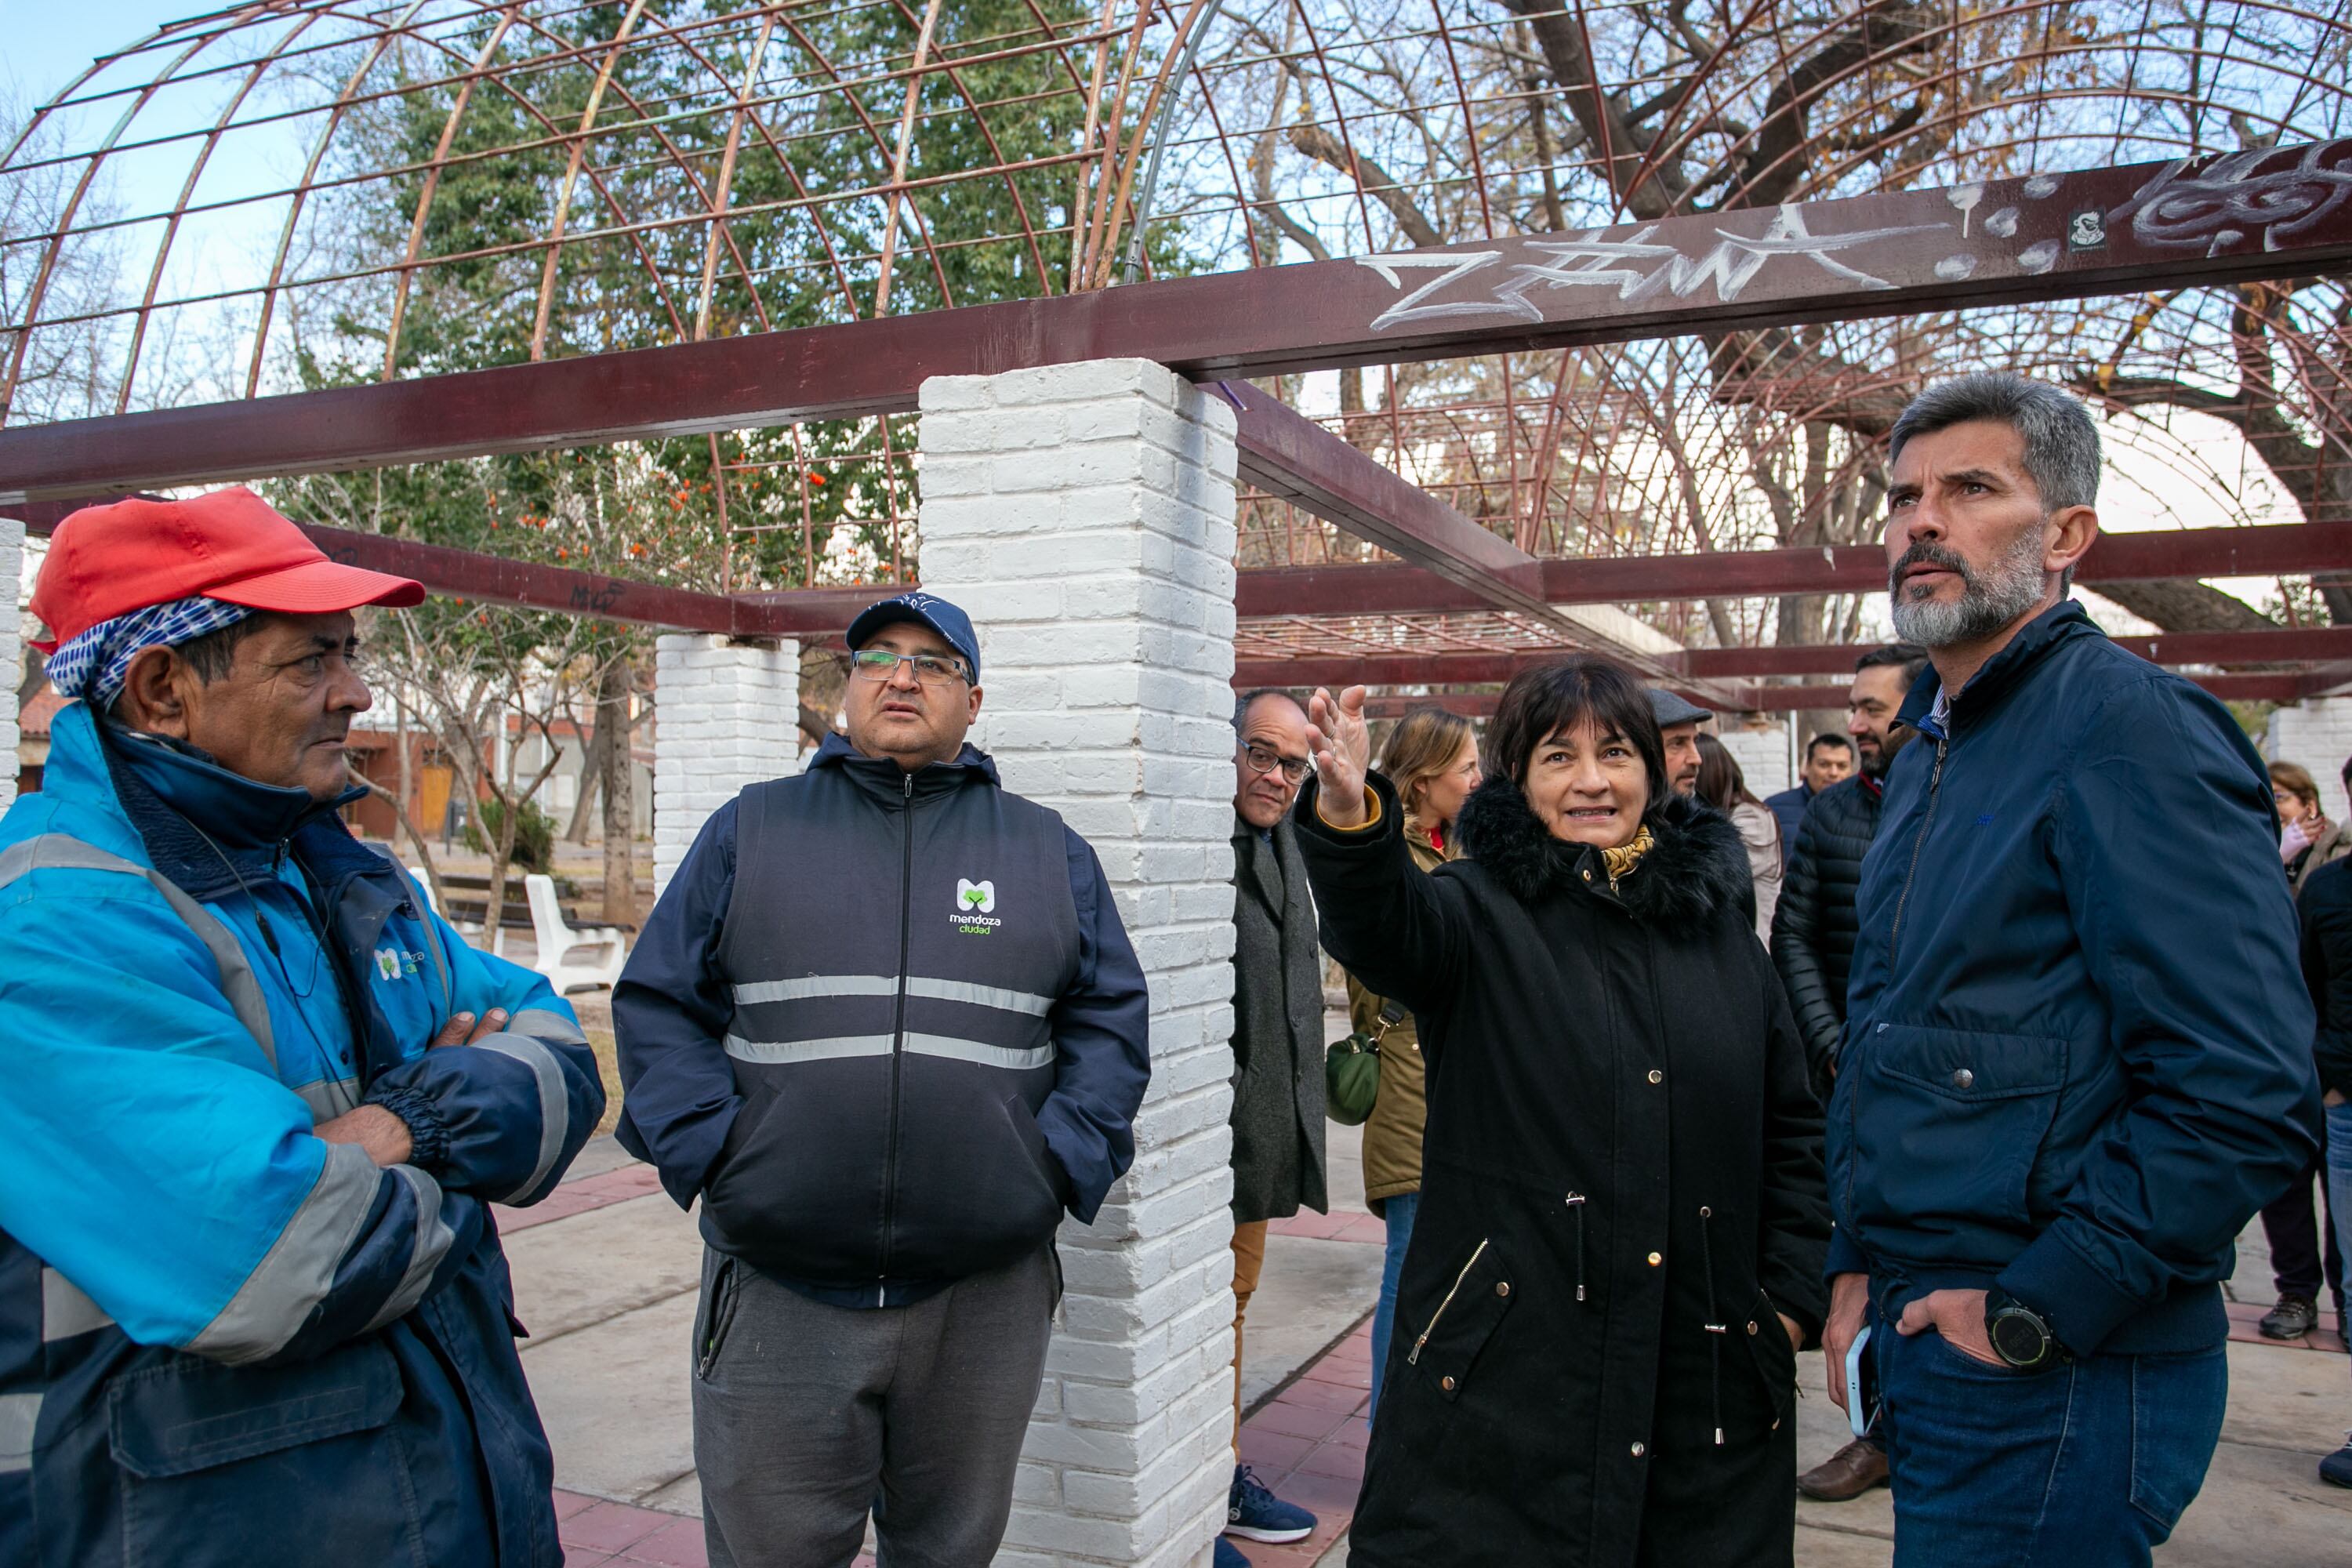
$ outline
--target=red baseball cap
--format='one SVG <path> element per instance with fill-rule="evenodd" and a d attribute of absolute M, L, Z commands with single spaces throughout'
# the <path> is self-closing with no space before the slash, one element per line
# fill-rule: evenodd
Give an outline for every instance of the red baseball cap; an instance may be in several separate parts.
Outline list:
<path fill-rule="evenodd" d="M 326 614 L 372 605 L 408 607 L 421 603 L 426 593 L 419 582 L 333 562 L 302 531 L 247 488 L 236 487 L 182 500 L 133 499 L 74 511 L 56 529 L 29 607 L 50 632 L 51 640 L 32 643 L 43 653 L 95 625 L 140 609 L 194 596 L 289 614 Z"/>

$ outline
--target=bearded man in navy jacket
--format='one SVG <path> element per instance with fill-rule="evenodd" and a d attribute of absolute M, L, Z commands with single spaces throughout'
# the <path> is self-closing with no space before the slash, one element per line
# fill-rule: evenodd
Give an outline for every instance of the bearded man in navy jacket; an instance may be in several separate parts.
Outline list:
<path fill-rule="evenodd" d="M 1040 1384 L 1060 1274 L 1052 1239 L 1064 1212 L 1089 1223 L 1134 1153 L 1131 1124 L 1148 1080 L 1146 984 L 1094 851 L 1054 813 L 1002 789 L 993 763 L 964 740 L 982 706 L 979 644 L 965 613 L 933 595 L 915 591 L 868 607 L 849 627 L 848 736 L 829 736 L 802 775 L 752 785 L 709 819 L 656 908 L 614 995 L 626 1148 L 651 1161 L 681 1207 L 699 1200 L 706 1256 L 692 1354 L 695 1447 L 711 1563 L 850 1564 L 873 1515 L 885 1561 L 979 1565 L 991 1561 L 1008 1520 L 1017 1458 Z"/>
<path fill-rule="evenodd" d="M 1847 1018 L 1826 1140 L 1833 1205 L 1831 1396 L 1844 1405 L 1843 1352 L 1870 1322 L 1902 1568 L 2147 1563 L 2200 1487 L 2224 1417 L 2227 1325 L 2221 1291 L 2241 1227 L 2310 1164 L 2319 1124 L 2311 1007 L 2298 972 L 2295 920 L 2283 879 L 2266 874 L 2277 833 L 2264 765 L 2221 703 L 2116 647 L 2065 595 L 2075 564 L 2096 538 L 2097 427 L 2074 398 L 2012 375 L 1979 374 L 1930 388 L 1895 424 L 1886 537 L 1895 629 L 1931 656 L 1899 715 L 1920 733 L 1889 771 L 1881 829 L 1864 862 Z"/>

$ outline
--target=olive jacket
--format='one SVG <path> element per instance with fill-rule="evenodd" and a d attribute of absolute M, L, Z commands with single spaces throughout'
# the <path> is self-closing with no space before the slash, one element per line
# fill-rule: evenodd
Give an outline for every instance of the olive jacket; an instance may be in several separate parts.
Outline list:
<path fill-rule="evenodd" d="M 1380 1215 L 1387 1198 L 1418 1192 L 1422 1178 L 1422 1148 L 1426 1112 L 1425 1067 L 1421 1051 L 1417 1023 L 1409 1011 L 1383 1032 L 1381 1015 L 1389 1003 L 1349 973 L 1347 978 L 1351 1028 L 1379 1039 L 1379 1088 L 1374 1109 L 1365 1122 L 1360 1145 L 1367 1205 Z M 1408 819 L 1406 842 L 1415 866 L 1426 874 L 1452 857 L 1430 845 L 1427 837 Z"/>

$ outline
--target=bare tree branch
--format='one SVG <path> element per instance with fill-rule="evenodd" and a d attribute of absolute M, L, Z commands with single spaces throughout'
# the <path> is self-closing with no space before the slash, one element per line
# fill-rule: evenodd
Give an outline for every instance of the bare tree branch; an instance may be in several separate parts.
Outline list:
<path fill-rule="evenodd" d="M 1287 137 L 1294 149 L 1348 175 L 1388 210 L 1414 246 L 1428 247 L 1445 243 L 1441 231 L 1378 163 L 1360 154 L 1353 154 L 1338 138 L 1318 125 L 1292 126 Z"/>

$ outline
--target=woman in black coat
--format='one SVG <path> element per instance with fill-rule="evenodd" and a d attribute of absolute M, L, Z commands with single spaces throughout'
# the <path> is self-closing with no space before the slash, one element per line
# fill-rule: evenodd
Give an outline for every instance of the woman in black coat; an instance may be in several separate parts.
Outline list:
<path fill-rule="evenodd" d="M 1795 1353 L 1822 1323 L 1827 1231 L 1819 1110 L 1779 979 L 1751 929 L 1744 847 L 1727 819 L 1668 790 L 1660 738 L 1643 689 L 1607 660 L 1581 657 L 1514 679 L 1488 733 L 1494 773 L 1459 819 L 1465 858 L 1425 875 L 1412 868 L 1393 790 L 1367 766 L 1361 688 L 1312 702 L 1317 769 L 1294 813 L 1330 953 L 1373 989 L 1403 1001 L 1419 1018 L 1430 1086 L 1423 1192 L 1351 1541 L 1354 1568 L 1432 1568 L 1437 1565 L 1742 1568 L 1792 1562 Z"/>

